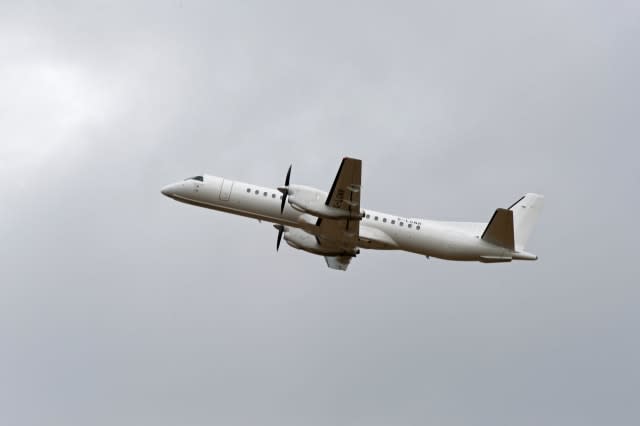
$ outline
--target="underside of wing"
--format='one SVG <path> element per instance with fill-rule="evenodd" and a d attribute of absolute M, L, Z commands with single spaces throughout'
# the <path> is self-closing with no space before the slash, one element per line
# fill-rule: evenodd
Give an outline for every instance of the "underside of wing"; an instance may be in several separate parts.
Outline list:
<path fill-rule="evenodd" d="M 339 270 L 346 271 L 348 267 L 352 257 L 350 256 L 324 256 L 328 267 L 334 269 Z"/>
<path fill-rule="evenodd" d="M 325 203 L 327 206 L 352 212 L 356 215 L 360 212 L 361 171 L 361 160 L 352 158 L 345 157 L 343 159 Z"/>
<path fill-rule="evenodd" d="M 318 219 L 317 225 L 320 229 L 319 239 L 335 244 L 350 248 L 356 247 L 359 235 L 359 220 L 355 218 L 360 214 L 361 176 L 361 160 L 352 158 L 345 158 L 343 159 L 325 203 L 329 207 L 344 210 L 350 213 L 349 217 L 355 217 L 352 219 Z"/>

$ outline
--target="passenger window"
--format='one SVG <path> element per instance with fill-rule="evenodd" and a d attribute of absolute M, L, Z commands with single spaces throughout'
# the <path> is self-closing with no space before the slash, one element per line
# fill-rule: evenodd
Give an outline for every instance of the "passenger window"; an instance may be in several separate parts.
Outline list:
<path fill-rule="evenodd" d="M 408 224 L 408 228 L 412 228 L 412 224 Z"/>
<path fill-rule="evenodd" d="M 399 222 L 399 226 L 403 227 L 401 226 L 403 226 L 403 222 Z"/>
<path fill-rule="evenodd" d="M 255 190 L 255 194 L 258 195 L 259 194 L 259 190 Z"/>
<path fill-rule="evenodd" d="M 368 219 L 370 219 L 370 214 L 367 214 L 366 217 Z"/>
<path fill-rule="evenodd" d="M 378 216 L 375 216 L 374 219 L 376 221 L 378 221 Z"/>
<path fill-rule="evenodd" d="M 418 226 L 420 225 L 416 226 L 416 230 L 420 230 L 420 226 Z"/>
<path fill-rule="evenodd" d="M 395 224 L 395 220 L 391 220 L 391 224 L 394 225 Z"/>
<path fill-rule="evenodd" d="M 275 198 L 277 196 L 274 194 L 272 194 L 272 198 Z"/>
<path fill-rule="evenodd" d="M 265 191 L 263 195 L 264 195 L 265 197 L 269 194 Z"/>
<path fill-rule="evenodd" d="M 384 218 L 382 219 L 383 223 L 386 223 L 388 221 L 386 220 L 388 219 Z"/>
<path fill-rule="evenodd" d="M 249 189 L 248 187 L 246 190 L 247 193 L 250 193 L 251 191 L 250 187 Z"/>

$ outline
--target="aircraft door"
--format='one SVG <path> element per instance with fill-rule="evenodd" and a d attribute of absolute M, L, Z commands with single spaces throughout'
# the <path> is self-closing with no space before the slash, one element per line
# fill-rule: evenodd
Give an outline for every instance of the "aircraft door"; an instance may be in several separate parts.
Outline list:
<path fill-rule="evenodd" d="M 228 180 L 224 179 L 222 183 L 219 198 L 223 201 L 228 201 L 230 198 L 231 193 L 233 185 L 233 181 Z"/>

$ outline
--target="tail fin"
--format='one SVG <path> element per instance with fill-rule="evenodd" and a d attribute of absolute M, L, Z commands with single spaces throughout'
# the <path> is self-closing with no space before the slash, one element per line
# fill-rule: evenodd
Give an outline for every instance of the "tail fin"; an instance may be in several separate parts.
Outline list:
<path fill-rule="evenodd" d="M 523 251 L 536 223 L 538 219 L 544 203 L 544 196 L 539 194 L 531 193 L 527 193 L 517 201 L 509 208 L 513 213 L 513 221 L 515 248 L 518 251 Z"/>
<path fill-rule="evenodd" d="M 481 237 L 484 240 L 488 242 L 514 251 L 514 229 L 513 212 L 510 210 L 499 208 L 495 212 L 488 224 Z"/>

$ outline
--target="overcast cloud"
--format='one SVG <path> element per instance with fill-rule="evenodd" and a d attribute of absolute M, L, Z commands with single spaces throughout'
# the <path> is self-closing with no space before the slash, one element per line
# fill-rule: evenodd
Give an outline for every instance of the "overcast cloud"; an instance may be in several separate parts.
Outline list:
<path fill-rule="evenodd" d="M 640 325 L 637 248 L 639 201 L 640 8 L 637 1 L 340 2 L 181 2 L 13 2 L 0 4 L 0 317 L 0 425 L 640 425 Z M 178 204 L 158 193 L 164 184 L 204 172 L 271 186 L 280 185 L 291 162 L 293 182 L 328 189 L 344 155 L 363 159 L 364 207 L 410 216 L 457 220 L 488 220 L 495 208 L 507 206 L 527 191 L 546 194 L 546 207 L 529 247 L 540 261 L 493 265 L 447 262 L 404 253 L 364 251 L 344 274 L 327 268 L 322 258 L 289 248 L 275 252 L 276 231 L 268 224 Z"/>

